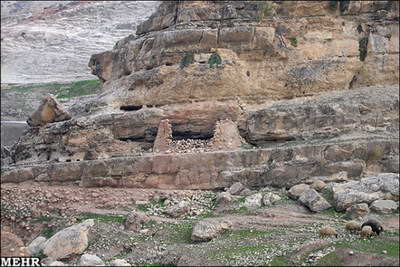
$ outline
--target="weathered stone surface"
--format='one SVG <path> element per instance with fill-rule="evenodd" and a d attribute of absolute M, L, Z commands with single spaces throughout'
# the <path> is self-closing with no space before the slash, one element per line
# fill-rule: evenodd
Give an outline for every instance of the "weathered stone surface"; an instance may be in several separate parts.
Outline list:
<path fill-rule="evenodd" d="M 374 201 L 380 199 L 392 199 L 399 200 L 399 174 L 391 173 L 382 173 L 377 175 L 369 176 L 364 178 L 359 181 L 353 181 L 343 184 L 337 185 L 333 187 L 335 206 L 336 210 L 344 210 L 354 204 L 361 203 L 367 203 L 369 204 Z"/>
<path fill-rule="evenodd" d="M 375 88 L 372 90 L 357 90 L 351 91 L 347 94 L 341 94 L 332 92 L 322 95 L 317 98 L 305 98 L 286 101 L 281 101 L 271 105 L 267 108 L 250 113 L 247 122 L 248 141 L 252 143 L 264 143 L 270 141 L 280 140 L 284 141 L 295 140 L 304 140 L 337 137 L 351 132 L 366 131 L 373 131 L 377 133 L 388 131 L 393 133 L 398 132 L 399 123 L 398 122 L 399 118 L 396 112 L 399 108 L 399 90 L 396 86 L 389 88 Z M 347 149 L 334 144 L 325 151 L 325 158 L 330 160 L 341 161 L 347 160 L 351 155 Z M 370 112 L 360 112 L 360 105 L 369 107 Z M 384 123 L 391 124 L 393 128 L 385 128 Z M 383 119 L 382 113 L 386 114 Z"/>
<path fill-rule="evenodd" d="M 122 259 L 116 259 L 110 262 L 111 266 L 131 266 L 126 260 Z"/>
<path fill-rule="evenodd" d="M 37 110 L 31 116 L 27 121 L 29 126 L 43 126 L 48 123 L 57 122 L 63 121 L 71 119 L 71 117 L 68 113 L 63 110 L 61 106 L 58 102 L 53 96 L 49 95 L 43 99 L 41 104 Z"/>
<path fill-rule="evenodd" d="M 231 223 L 227 221 L 221 221 L 217 220 L 205 219 L 206 220 L 199 221 L 194 227 L 191 235 L 191 239 L 194 241 L 209 241 L 216 237 L 231 227 Z"/>
<path fill-rule="evenodd" d="M 90 228 L 94 225 L 94 219 L 90 219 L 83 222 L 64 229 L 58 232 L 48 240 L 46 242 L 44 246 L 43 253 L 49 257 L 56 260 L 64 258 L 72 254 L 79 254 L 85 251 L 88 245 L 88 239 L 87 234 Z"/>
<path fill-rule="evenodd" d="M 246 207 L 251 208 L 256 208 L 262 206 L 263 195 L 261 193 L 257 193 L 246 197 L 245 202 L 242 204 Z"/>
<path fill-rule="evenodd" d="M 141 230 L 143 225 L 150 221 L 150 219 L 145 213 L 137 211 L 131 211 L 127 216 L 125 221 L 124 224 L 125 230 L 131 231 L 138 232 Z"/>
<path fill-rule="evenodd" d="M 79 261 L 79 265 L 82 266 L 105 266 L 104 262 L 98 256 L 90 254 L 83 254 L 80 259 Z"/>
<path fill-rule="evenodd" d="M 222 209 L 228 206 L 232 203 L 233 199 L 231 194 L 228 192 L 222 192 L 217 194 L 215 202 L 216 204 L 217 209 Z"/>
<path fill-rule="evenodd" d="M 229 187 L 229 188 L 227 192 L 232 195 L 240 195 L 241 191 L 245 189 L 244 185 L 242 183 L 238 182 L 237 182 L 233 184 Z"/>
<path fill-rule="evenodd" d="M 296 200 L 297 199 L 307 190 L 310 189 L 310 186 L 306 184 L 298 184 L 293 186 L 289 189 L 288 193 L 291 198 Z"/>
<path fill-rule="evenodd" d="M 371 203 L 371 209 L 376 212 L 379 213 L 392 213 L 397 211 L 399 207 L 399 204 L 392 200 L 375 200 L 375 201 Z"/>
<path fill-rule="evenodd" d="M 331 206 L 318 192 L 313 189 L 308 189 L 304 191 L 303 192 L 299 198 L 299 202 L 308 207 L 311 211 L 316 212 L 317 212 L 330 208 Z"/>
<path fill-rule="evenodd" d="M 326 187 L 326 183 L 322 182 L 324 181 L 316 180 L 318 181 L 314 181 L 311 185 L 311 188 L 317 190 L 315 191 L 320 191 L 324 189 Z"/>
<path fill-rule="evenodd" d="M 44 248 L 45 243 L 47 240 L 48 239 L 42 236 L 40 236 L 36 238 L 28 245 L 27 249 L 30 254 L 30 255 L 35 256 L 40 254 Z"/>
<path fill-rule="evenodd" d="M 355 204 L 351 206 L 346 209 L 346 216 L 353 219 L 363 217 L 369 214 L 370 210 L 367 203 L 361 203 L 359 204 Z"/>
<path fill-rule="evenodd" d="M 68 265 L 60 261 L 52 261 L 52 262 L 47 265 L 50 266 L 66 266 Z"/>
<path fill-rule="evenodd" d="M 262 200 L 262 204 L 265 206 L 269 206 L 274 204 L 278 201 L 281 200 L 281 197 L 278 195 L 271 192 L 269 192 L 264 194 Z"/>
<path fill-rule="evenodd" d="M 218 121 L 216 124 L 213 138 L 211 140 L 210 145 L 213 150 L 220 150 L 235 149 L 239 148 L 246 143 L 239 133 L 237 126 L 233 121 L 229 120 L 224 120 L 222 121 Z"/>
<path fill-rule="evenodd" d="M 165 212 L 165 213 L 171 217 L 176 218 L 180 217 L 188 213 L 190 209 L 189 203 L 186 201 L 180 201 L 177 205 L 169 207 Z"/>

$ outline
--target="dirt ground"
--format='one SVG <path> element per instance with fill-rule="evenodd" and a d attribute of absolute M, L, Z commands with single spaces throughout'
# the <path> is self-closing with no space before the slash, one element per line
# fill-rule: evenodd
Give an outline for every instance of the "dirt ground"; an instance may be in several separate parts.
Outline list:
<path fill-rule="evenodd" d="M 89 246 L 85 252 L 98 255 L 107 263 L 114 259 L 125 259 L 133 265 L 149 266 L 226 265 L 262 265 L 271 266 L 304 265 L 328 265 L 335 266 L 372 265 L 399 266 L 399 214 L 385 215 L 376 215 L 383 223 L 385 230 L 381 235 L 364 240 L 357 234 L 347 232 L 344 227 L 347 220 L 342 213 L 330 210 L 319 213 L 313 213 L 287 197 L 283 191 L 276 192 L 283 198 L 273 206 L 252 209 L 234 208 L 218 212 L 214 205 L 216 192 L 209 191 L 132 189 L 110 188 L 82 188 L 74 184 L 66 186 L 51 186 L 34 183 L 19 184 L 1 184 L 1 230 L 12 232 L 21 238 L 26 245 L 39 235 L 50 237 L 58 231 L 85 219 L 94 218 L 96 223 L 89 233 Z M 209 242 L 193 242 L 190 237 L 195 223 L 206 218 L 229 221 L 233 227 Z M 166 198 L 191 201 L 197 197 L 196 208 L 200 212 L 174 218 L 165 213 L 165 204 L 155 197 L 160 195 L 169 196 Z M 151 219 L 139 232 L 125 231 L 124 223 L 127 215 L 132 210 L 145 212 Z M 321 238 L 318 233 L 320 228 L 328 225 L 334 227 L 338 233 L 338 237 Z M 70 264 L 76 264 L 80 256 L 75 255 L 61 261 Z"/>

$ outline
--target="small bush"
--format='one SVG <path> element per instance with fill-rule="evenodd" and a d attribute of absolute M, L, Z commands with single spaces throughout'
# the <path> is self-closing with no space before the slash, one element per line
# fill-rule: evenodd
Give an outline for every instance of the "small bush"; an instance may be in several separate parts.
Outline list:
<path fill-rule="evenodd" d="M 212 68 L 214 67 L 214 65 L 217 66 L 221 64 L 222 62 L 222 60 L 220 56 L 217 52 L 213 52 L 210 57 L 208 61 L 208 63 L 211 69 Z"/>
<path fill-rule="evenodd" d="M 297 38 L 295 37 L 293 37 L 289 39 L 290 42 L 292 46 L 297 47 L 298 43 L 297 42 Z"/>
<path fill-rule="evenodd" d="M 329 3 L 329 8 L 333 11 L 335 11 L 336 10 L 338 5 L 338 1 L 336 0 L 330 0 Z"/>
<path fill-rule="evenodd" d="M 191 52 L 186 52 L 184 56 L 182 58 L 180 64 L 180 68 L 182 69 L 194 63 L 194 54 Z"/>

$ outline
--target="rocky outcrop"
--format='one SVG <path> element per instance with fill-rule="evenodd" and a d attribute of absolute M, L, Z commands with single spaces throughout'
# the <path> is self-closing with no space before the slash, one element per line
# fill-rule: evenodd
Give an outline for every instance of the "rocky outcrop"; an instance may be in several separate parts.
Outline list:
<path fill-rule="evenodd" d="M 247 187 L 272 186 L 287 187 L 308 182 L 312 177 L 323 181 L 359 178 L 368 171 L 395 173 L 399 171 L 398 155 L 399 114 L 398 27 L 396 22 L 398 5 L 377 5 L 375 1 L 342 6 L 341 10 L 331 10 L 328 2 L 279 1 L 266 7 L 265 2 L 231 1 L 164 1 L 151 18 L 138 27 L 137 36 L 129 36 L 119 41 L 111 51 L 93 55 L 88 66 L 104 82 L 102 94 L 73 108 L 81 114 L 67 121 L 51 123 L 43 127 L 30 129 L 13 148 L 12 156 L 13 164 L 5 168 L 1 178 L 1 182 L 20 182 L 30 180 L 52 183 L 79 181 L 83 187 L 101 186 L 179 189 L 213 189 L 226 188 L 239 181 Z"/>
<path fill-rule="evenodd" d="M 369 3 L 362 3 L 360 8 L 356 8 L 341 14 L 331 10 L 328 2 L 322 4 L 315 2 L 278 2 L 272 7 L 266 7 L 264 2 L 247 2 L 243 1 L 191 3 L 191 2 L 162 2 L 157 12 L 149 20 L 138 26 L 137 38 L 128 37 L 117 43 L 113 50 L 96 55 L 92 58 L 104 58 L 103 62 L 111 62 L 106 64 L 89 64 L 95 74 L 98 69 L 112 69 L 104 86 L 104 90 L 114 96 L 112 105 L 123 103 L 133 105 L 155 104 L 162 105 L 191 100 L 220 99 L 239 96 L 247 102 L 261 102 L 318 93 L 324 91 L 352 88 L 369 85 L 382 85 L 397 84 L 399 76 L 398 67 L 398 26 L 395 20 L 398 10 L 398 5 L 381 6 Z M 222 61 L 216 69 L 210 63 L 211 55 L 216 52 Z M 381 16 L 377 15 L 376 10 L 386 10 Z M 375 62 L 380 62 L 383 67 L 378 69 Z M 185 59 L 194 57 L 186 63 Z M 120 90 L 114 91 L 117 86 Z"/>
<path fill-rule="evenodd" d="M 213 220 L 209 219 L 204 219 L 206 220 L 199 221 L 194 227 L 191 236 L 191 240 L 193 241 L 200 242 L 209 241 L 221 234 L 232 226 L 232 223 L 228 221 Z"/>
<path fill-rule="evenodd" d="M 49 123 L 58 122 L 68 120 L 72 118 L 68 113 L 63 110 L 61 106 L 58 102 L 53 96 L 49 95 L 43 99 L 41 104 L 37 110 L 29 117 L 27 121 L 28 125 L 32 127 L 37 126 L 43 126 Z"/>
<path fill-rule="evenodd" d="M 74 225 L 58 232 L 48 240 L 46 242 L 44 245 L 43 253 L 50 258 L 54 260 L 61 259 L 66 257 L 72 254 L 80 254 L 85 251 L 88 245 L 88 239 L 87 235 L 90 227 L 94 225 L 93 219 L 89 219 L 79 224 Z"/>
<path fill-rule="evenodd" d="M 374 201 L 379 199 L 388 200 L 399 200 L 399 174 L 389 173 L 384 173 L 376 175 L 363 178 L 359 181 L 353 181 L 333 187 L 333 195 L 335 203 L 335 208 L 338 210 L 344 210 L 354 204 L 363 203 L 371 204 Z"/>

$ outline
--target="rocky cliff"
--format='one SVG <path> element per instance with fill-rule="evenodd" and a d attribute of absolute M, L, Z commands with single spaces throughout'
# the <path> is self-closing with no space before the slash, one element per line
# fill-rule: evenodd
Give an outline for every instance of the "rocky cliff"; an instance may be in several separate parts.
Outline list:
<path fill-rule="evenodd" d="M 398 172 L 399 96 L 399 4 L 391 1 L 314 1 L 205 1 L 171 2 L 161 3 L 158 9 L 149 19 L 138 26 L 136 33 L 118 41 L 112 50 L 93 55 L 88 65 L 103 83 L 102 93 L 93 99 L 71 106 L 68 111 L 72 116 L 71 120 L 30 128 L 13 148 L 12 158 L 14 163 L 4 169 L 1 182 L 20 182 L 29 180 L 54 183 L 79 180 L 83 186 L 101 186 L 208 189 L 224 188 L 238 181 L 252 187 L 270 185 L 287 187 L 305 181 L 311 177 L 329 175 L 344 171 L 356 179 L 368 172 Z M 224 122 L 234 122 L 240 135 L 232 138 L 240 143 L 230 147 L 213 145 L 215 140 L 229 140 L 225 135 L 233 124 Z M 153 151 L 153 145 L 160 131 L 159 125 L 171 130 L 162 152 Z M 164 125 L 167 119 L 170 125 Z"/>

